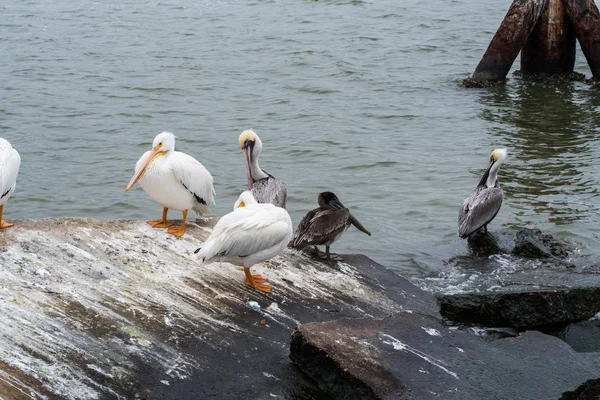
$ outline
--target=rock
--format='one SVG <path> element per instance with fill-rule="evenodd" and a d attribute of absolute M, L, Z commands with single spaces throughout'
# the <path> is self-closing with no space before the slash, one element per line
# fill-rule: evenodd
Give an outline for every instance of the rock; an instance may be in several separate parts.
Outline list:
<path fill-rule="evenodd" d="M 516 234 L 515 245 L 512 251 L 512 254 L 523 257 L 530 258 L 545 258 L 556 257 L 563 258 L 567 257 L 569 253 L 566 245 L 554 239 L 551 235 L 543 234 L 539 230 L 521 229 Z"/>
<path fill-rule="evenodd" d="M 579 352 L 600 352 L 600 320 L 594 317 L 593 319 L 569 324 L 559 331 L 554 333 L 556 336 L 561 338 L 575 350 Z"/>
<path fill-rule="evenodd" d="M 472 256 L 479 257 L 488 257 L 493 254 L 503 253 L 503 250 L 497 242 L 494 236 L 488 233 L 486 234 L 480 234 L 476 233 L 468 237 L 467 242 Z"/>
<path fill-rule="evenodd" d="M 599 398 L 600 390 L 600 378 L 598 379 L 592 379 L 587 381 L 579 387 L 574 391 L 564 393 L 559 400 L 596 400 Z"/>
<path fill-rule="evenodd" d="M 288 251 L 274 259 L 253 267 L 253 272 L 263 274 L 274 287 L 268 296 L 245 285 L 243 271 L 227 263 L 216 263 L 200 266 L 192 253 L 208 235 L 217 219 L 201 219 L 189 224 L 185 237 L 177 238 L 139 221 L 77 219 L 44 219 L 40 220 L 16 220 L 13 228 L 0 231 L 0 369 L 3 377 L 0 381 L 0 397 L 8 399 L 32 398 L 65 399 L 277 399 L 327 399 L 325 395 L 301 374 L 288 359 L 289 337 L 296 324 L 348 317 L 381 316 L 404 310 L 439 316 L 435 299 L 384 267 L 363 256 L 344 256 L 346 261 L 328 265 L 298 252 Z"/>
<path fill-rule="evenodd" d="M 575 352 L 560 339 L 534 331 L 526 332 L 518 337 L 498 340 L 490 342 L 461 330 L 446 327 L 434 316 L 402 312 L 382 318 L 343 319 L 320 323 L 301 324 L 293 332 L 290 348 L 290 357 L 296 365 L 333 398 L 349 400 L 392 399 L 443 399 L 447 400 L 514 399 L 557 399 L 566 391 L 573 390 L 583 381 L 600 376 L 600 355 L 596 354 L 592 357 Z"/>
<path fill-rule="evenodd" d="M 455 322 L 467 324 L 480 324 L 486 326 L 507 326 L 522 329 L 531 329 L 565 324 L 590 318 L 600 311 L 600 287 L 581 287 L 568 289 L 510 292 L 490 292 L 437 295 L 441 316 Z"/>

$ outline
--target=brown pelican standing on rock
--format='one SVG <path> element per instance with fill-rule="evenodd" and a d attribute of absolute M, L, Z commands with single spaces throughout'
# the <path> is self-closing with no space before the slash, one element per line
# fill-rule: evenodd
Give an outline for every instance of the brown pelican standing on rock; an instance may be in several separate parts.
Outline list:
<path fill-rule="evenodd" d="M 7 140 L 0 138 L 0 229 L 12 227 L 15 224 L 8 223 L 2 219 L 3 209 L 5 204 L 15 191 L 16 181 L 20 166 L 21 160 L 19 153 L 11 145 Z"/>
<path fill-rule="evenodd" d="M 253 130 L 249 129 L 242 132 L 239 137 L 239 144 L 244 153 L 248 180 L 248 190 L 250 190 L 258 203 L 269 203 L 279 207 L 285 208 L 287 195 L 287 188 L 284 182 L 267 173 L 260 168 L 258 164 L 258 158 L 262 149 L 262 142 Z"/>
<path fill-rule="evenodd" d="M 155 137 L 152 146 L 152 150 L 145 152 L 136 164 L 134 175 L 125 189 L 127 191 L 139 180 L 143 190 L 154 200 L 163 205 L 162 219 L 147 221 L 153 228 L 168 228 L 168 233 L 180 237 L 184 234 L 187 213 L 190 209 L 200 215 L 211 213 L 208 206 L 214 203 L 213 177 L 205 167 L 193 157 L 181 152 L 175 151 L 175 136 L 169 132 L 162 132 Z M 182 227 L 171 227 L 172 222 L 167 221 L 167 213 L 169 208 L 182 211 Z"/>
<path fill-rule="evenodd" d="M 318 195 L 318 201 L 319 207 L 308 212 L 299 224 L 296 232 L 290 246 L 295 249 L 301 250 L 310 245 L 314 245 L 318 253 L 317 245 L 326 245 L 326 259 L 331 260 L 329 249 L 332 244 L 348 229 L 351 224 L 361 231 L 371 236 L 371 234 L 350 212 L 339 200 L 333 192 L 323 192 Z"/>
<path fill-rule="evenodd" d="M 482 176 L 476 188 L 463 202 L 459 210 L 458 219 L 458 233 L 461 238 L 466 238 L 482 228 L 487 234 L 487 226 L 495 217 L 500 209 L 503 199 L 503 191 L 498 182 L 497 176 L 500 167 L 506 158 L 507 154 L 506 149 L 496 149 L 491 153 L 489 165 Z"/>
<path fill-rule="evenodd" d="M 203 264 L 222 261 L 245 267 L 246 284 L 256 289 L 267 293 L 271 292 L 271 286 L 263 284 L 268 280 L 260 275 L 250 273 L 250 267 L 278 255 L 284 250 L 291 238 L 293 233 L 291 218 L 285 209 L 269 204 L 258 204 L 249 191 L 243 191 L 235 204 L 232 212 L 223 216 L 217 223 L 208 239 L 203 243 L 202 247 L 195 251 Z"/>

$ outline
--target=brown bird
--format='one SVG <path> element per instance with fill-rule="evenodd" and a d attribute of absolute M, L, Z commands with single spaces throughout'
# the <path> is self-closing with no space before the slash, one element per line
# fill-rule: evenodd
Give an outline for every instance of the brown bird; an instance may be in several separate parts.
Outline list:
<path fill-rule="evenodd" d="M 351 224 L 361 231 L 371 236 L 371 234 L 350 212 L 339 200 L 335 194 L 331 192 L 323 192 L 318 195 L 318 201 L 319 207 L 309 211 L 299 224 L 296 232 L 289 246 L 300 251 L 310 245 L 314 245 L 318 253 L 317 245 L 326 245 L 326 258 L 331 261 L 330 252 L 330 246 L 348 229 Z"/>

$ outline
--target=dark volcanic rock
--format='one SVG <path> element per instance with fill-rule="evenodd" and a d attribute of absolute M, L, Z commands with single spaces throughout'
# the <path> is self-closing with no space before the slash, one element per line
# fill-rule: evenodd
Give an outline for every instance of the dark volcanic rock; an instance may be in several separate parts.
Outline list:
<path fill-rule="evenodd" d="M 438 302 L 442 316 L 455 322 L 469 324 L 481 324 L 487 326 L 508 326 L 523 329 L 529 329 L 569 323 L 590 318 L 600 311 L 600 287 L 582 287 L 580 288 L 535 291 L 470 293 L 450 295 L 438 295 Z"/>
<path fill-rule="evenodd" d="M 516 233 L 515 245 L 512 251 L 512 254 L 523 257 L 530 258 L 546 258 L 555 257 L 564 258 L 568 256 L 568 249 L 566 245 L 554 239 L 551 235 L 543 234 L 539 230 L 521 229 Z"/>
<path fill-rule="evenodd" d="M 537 332 L 527 332 L 517 337 L 490 342 L 461 330 L 444 327 L 436 317 L 411 313 L 399 313 L 382 318 L 341 319 L 334 321 L 299 325 L 293 333 L 290 349 L 290 357 L 298 367 L 334 398 L 348 400 L 391 399 L 400 400 L 411 399 L 418 400 L 439 399 L 452 400 L 511 399 L 558 399 L 562 393 L 574 389 L 584 381 L 600 376 L 600 364 L 597 357 L 592 358 L 574 351 L 560 339 Z"/>
<path fill-rule="evenodd" d="M 596 400 L 600 399 L 600 379 L 593 379 L 586 382 L 574 391 L 564 393 L 559 400 Z"/>

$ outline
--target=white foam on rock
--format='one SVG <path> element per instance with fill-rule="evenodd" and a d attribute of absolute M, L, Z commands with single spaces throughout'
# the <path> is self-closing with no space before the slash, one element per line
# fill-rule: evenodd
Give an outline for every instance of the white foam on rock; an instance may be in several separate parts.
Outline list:
<path fill-rule="evenodd" d="M 245 285 L 243 271 L 228 263 L 215 263 L 199 266 L 193 253 L 211 231 L 203 227 L 190 228 L 181 240 L 138 221 L 102 221 L 87 219 L 18 220 L 14 228 L 0 232 L 0 360 L 41 382 L 44 389 L 65 399 L 93 399 L 109 395 L 119 398 L 117 394 L 93 378 L 99 375 L 127 383 L 134 373 L 132 359 L 141 358 L 161 367 L 171 380 L 187 379 L 195 370 L 206 367 L 198 360 L 190 359 L 170 343 L 155 339 L 158 333 L 167 333 L 171 337 L 186 333 L 212 346 L 206 338 L 225 329 L 243 333 L 244 329 L 232 322 L 240 307 L 248 309 L 263 295 Z M 345 264 L 335 268 L 297 252 L 286 250 L 281 256 L 253 267 L 253 272 L 262 274 L 282 297 L 258 312 L 290 328 L 301 322 L 287 311 L 288 306 L 305 301 L 328 301 L 338 303 L 357 298 L 387 312 L 401 311 L 396 303 L 365 285 L 355 267 Z M 17 386 L 29 388 L 21 379 Z"/>

